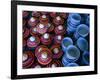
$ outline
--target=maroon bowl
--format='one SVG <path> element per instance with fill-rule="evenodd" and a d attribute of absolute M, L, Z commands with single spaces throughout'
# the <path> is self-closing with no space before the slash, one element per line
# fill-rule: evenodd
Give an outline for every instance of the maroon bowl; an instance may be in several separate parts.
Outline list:
<path fill-rule="evenodd" d="M 43 34 L 47 32 L 48 28 L 47 26 L 41 23 L 40 23 L 36 26 L 36 30 L 39 34 Z"/>
<path fill-rule="evenodd" d="M 67 18 L 68 14 L 64 13 L 59 13 L 60 16 L 65 19 Z"/>
<path fill-rule="evenodd" d="M 33 35 L 37 34 L 38 33 L 36 27 L 31 27 L 30 30 L 30 34 Z"/>
<path fill-rule="evenodd" d="M 53 23 L 56 25 L 60 25 L 64 24 L 64 19 L 59 16 L 58 16 L 53 19 Z"/>
<path fill-rule="evenodd" d="M 52 41 L 53 38 L 52 37 L 49 33 L 46 33 L 42 35 L 41 38 L 41 43 L 45 45 L 50 45 Z"/>
<path fill-rule="evenodd" d="M 63 53 L 63 51 L 61 49 L 60 45 L 56 44 L 58 45 L 54 45 L 50 47 L 52 48 L 50 49 L 53 54 L 53 58 L 56 59 L 58 59 L 62 57 Z"/>
<path fill-rule="evenodd" d="M 29 29 L 24 27 L 23 30 L 23 38 L 27 38 L 29 35 Z"/>
<path fill-rule="evenodd" d="M 40 19 L 40 23 L 44 24 L 48 24 L 49 20 L 47 15 L 42 15 L 41 17 L 40 15 L 39 21 Z"/>
<path fill-rule="evenodd" d="M 43 49 L 37 56 L 37 58 L 38 62 L 42 65 L 45 65 L 49 64 L 52 60 L 52 52 L 47 48 Z"/>
<path fill-rule="evenodd" d="M 25 27 L 27 22 L 27 20 L 23 19 L 23 27 Z"/>
<path fill-rule="evenodd" d="M 32 12 L 32 16 L 36 17 L 40 17 L 41 13 L 40 15 L 40 12 L 34 11 Z"/>
<path fill-rule="evenodd" d="M 62 40 L 64 37 L 65 36 L 59 35 L 55 35 L 54 38 L 54 44 L 61 44 Z"/>
<path fill-rule="evenodd" d="M 58 67 L 62 67 L 62 64 L 60 60 L 52 60 L 52 62 L 51 62 L 46 66 L 49 67 L 53 68 Z"/>
<path fill-rule="evenodd" d="M 35 35 L 33 35 L 29 37 L 27 41 L 27 45 L 29 48 L 33 48 L 39 45 L 40 41 L 39 37 Z"/>
<path fill-rule="evenodd" d="M 35 17 L 31 17 L 28 21 L 28 25 L 31 27 L 35 27 L 37 25 L 38 21 L 39 20 Z"/>
<path fill-rule="evenodd" d="M 23 39 L 23 47 L 27 46 L 26 45 L 26 41 L 27 40 Z"/>
<path fill-rule="evenodd" d="M 62 25 L 58 25 L 57 27 L 56 25 L 54 32 L 55 30 L 55 34 L 57 34 L 64 35 L 66 31 L 65 27 Z"/>
<path fill-rule="evenodd" d="M 25 51 L 23 54 L 23 59 L 22 57 L 23 61 L 22 59 L 23 64 L 23 68 L 27 68 L 31 67 L 31 66 L 34 62 L 34 56 L 33 52 L 29 51 Z"/>
<path fill-rule="evenodd" d="M 44 45 L 41 45 L 37 47 L 36 46 L 35 53 L 36 58 L 37 56 L 40 52 L 46 48 L 48 47 Z"/>
<path fill-rule="evenodd" d="M 23 18 L 27 18 L 29 14 L 29 12 L 25 11 L 23 11 Z"/>
<path fill-rule="evenodd" d="M 32 68 L 42 68 L 42 66 L 37 62 L 39 61 L 34 61 L 36 62 L 32 64 L 31 67 Z"/>
<path fill-rule="evenodd" d="M 50 15 L 53 19 L 54 18 L 57 16 L 57 13 L 55 12 L 51 12 Z"/>
<path fill-rule="evenodd" d="M 48 30 L 47 32 L 53 32 L 55 27 L 54 26 L 52 23 L 49 23 L 47 24 Z"/>

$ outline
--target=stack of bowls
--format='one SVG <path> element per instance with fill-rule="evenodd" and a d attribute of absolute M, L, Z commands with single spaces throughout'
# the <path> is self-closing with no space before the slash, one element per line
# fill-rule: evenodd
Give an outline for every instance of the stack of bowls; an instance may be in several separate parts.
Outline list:
<path fill-rule="evenodd" d="M 77 47 L 73 45 L 69 45 L 67 48 L 65 53 L 62 59 L 63 66 L 76 66 L 79 64 L 75 63 L 79 58 L 80 56 L 80 51 Z M 74 65 L 72 65 L 72 64 L 73 64 Z"/>
<path fill-rule="evenodd" d="M 82 64 L 85 65 L 89 65 L 89 55 L 90 55 L 88 51 L 84 51 L 82 57 Z"/>
<path fill-rule="evenodd" d="M 87 51 L 88 49 L 88 41 L 84 38 L 80 37 L 77 41 L 77 45 L 81 51 Z"/>
<path fill-rule="evenodd" d="M 65 53 L 66 51 L 68 46 L 73 44 L 73 40 L 69 37 L 65 37 L 62 41 L 62 45 L 61 43 L 62 47 L 62 49 Z"/>
<path fill-rule="evenodd" d="M 90 18 L 89 14 L 71 13 L 50 12 L 29 11 L 24 11 L 23 14 L 23 65 L 22 65 L 24 69 L 30 68 L 34 68 L 51 67 L 69 67 L 85 65 L 89 65 L 89 54 L 90 56 L 89 47 L 89 18 Z"/>
<path fill-rule="evenodd" d="M 81 21 L 81 17 L 80 14 L 76 13 L 71 13 L 73 14 L 69 14 L 67 21 L 67 31 L 69 34 L 75 32 L 77 27 L 77 25 L 79 25 Z"/>
<path fill-rule="evenodd" d="M 75 31 L 74 36 L 77 40 L 79 37 L 87 37 L 89 33 L 89 27 L 88 26 L 84 24 L 79 24 L 81 25 L 77 26 L 76 33 Z"/>

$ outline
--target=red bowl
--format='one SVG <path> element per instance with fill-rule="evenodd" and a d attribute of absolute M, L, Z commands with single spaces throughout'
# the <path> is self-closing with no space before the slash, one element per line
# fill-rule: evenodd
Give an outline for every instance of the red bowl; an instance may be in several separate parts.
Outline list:
<path fill-rule="evenodd" d="M 39 34 L 43 34 L 47 32 L 48 28 L 47 26 L 41 23 L 40 23 L 36 26 L 36 30 Z"/>
<path fill-rule="evenodd" d="M 48 47 L 44 45 L 41 45 L 37 47 L 36 46 L 35 53 L 36 58 L 37 56 L 40 52 L 46 48 Z"/>
<path fill-rule="evenodd" d="M 23 11 L 23 18 L 27 18 L 29 14 L 29 12 L 25 11 Z"/>
<path fill-rule="evenodd" d="M 24 27 L 23 30 L 23 38 L 27 38 L 29 35 L 29 29 Z"/>
<path fill-rule="evenodd" d="M 57 13 L 56 12 L 52 12 L 51 11 L 50 16 L 53 18 L 57 16 Z"/>
<path fill-rule="evenodd" d="M 47 24 L 48 30 L 47 32 L 53 32 L 55 27 L 54 26 L 52 23 L 49 23 Z"/>
<path fill-rule="evenodd" d="M 50 49 L 53 54 L 53 58 L 56 59 L 58 59 L 62 57 L 63 53 L 63 51 L 61 49 L 60 45 L 56 44 L 58 45 L 54 45 L 50 47 L 52 48 Z"/>
<path fill-rule="evenodd" d="M 28 38 L 27 42 L 27 46 L 30 48 L 34 48 L 38 46 L 40 42 L 40 40 L 38 36 L 34 35 L 32 35 L 32 36 Z"/>
<path fill-rule="evenodd" d="M 54 38 L 54 44 L 61 44 L 62 40 L 64 37 L 65 36 L 59 35 L 55 35 Z"/>
<path fill-rule="evenodd" d="M 30 51 L 25 51 L 23 55 L 23 68 L 27 68 L 31 67 L 31 66 L 34 62 L 34 54 Z"/>
<path fill-rule="evenodd" d="M 28 25 L 31 27 L 35 27 L 37 25 L 38 21 L 39 20 L 35 17 L 31 17 L 28 21 Z"/>
<path fill-rule="evenodd" d="M 40 19 L 40 23 L 44 24 L 48 24 L 49 20 L 47 15 L 42 15 L 41 17 L 40 15 L 39 21 Z"/>
<path fill-rule="evenodd" d="M 59 16 L 58 16 L 53 19 L 53 23 L 56 25 L 60 25 L 64 24 L 64 19 Z"/>
<path fill-rule="evenodd" d="M 37 56 L 37 58 L 38 62 L 42 65 L 45 65 L 49 64 L 52 60 L 52 52 L 47 48 L 43 49 Z"/>
<path fill-rule="evenodd" d="M 66 19 L 68 15 L 65 13 L 59 13 L 59 14 L 62 18 Z"/>
<path fill-rule="evenodd" d="M 41 43 L 45 45 L 50 45 L 51 43 L 53 38 L 52 37 L 49 33 L 45 33 L 45 34 L 41 36 Z"/>
<path fill-rule="evenodd" d="M 41 13 L 40 15 L 40 12 L 34 11 L 32 12 L 32 16 L 36 17 L 40 17 Z"/>
<path fill-rule="evenodd" d="M 33 35 L 37 34 L 38 33 L 36 27 L 31 27 L 30 30 L 30 34 Z"/>
<path fill-rule="evenodd" d="M 65 27 L 62 25 L 58 25 L 57 27 L 56 25 L 54 32 L 55 30 L 55 34 L 57 34 L 64 35 L 66 31 Z"/>
<path fill-rule="evenodd" d="M 47 67 L 52 67 L 53 68 L 58 67 L 62 67 L 62 64 L 60 60 L 53 60 L 52 62 L 47 65 Z"/>

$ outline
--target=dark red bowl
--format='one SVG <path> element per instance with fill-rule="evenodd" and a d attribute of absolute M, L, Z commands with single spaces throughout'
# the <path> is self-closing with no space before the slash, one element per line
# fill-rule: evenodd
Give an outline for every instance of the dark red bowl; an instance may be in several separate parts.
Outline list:
<path fill-rule="evenodd" d="M 42 65 L 46 65 L 50 63 L 52 60 L 52 52 L 47 48 L 46 48 L 40 52 L 37 56 L 37 58 L 38 62 Z"/>

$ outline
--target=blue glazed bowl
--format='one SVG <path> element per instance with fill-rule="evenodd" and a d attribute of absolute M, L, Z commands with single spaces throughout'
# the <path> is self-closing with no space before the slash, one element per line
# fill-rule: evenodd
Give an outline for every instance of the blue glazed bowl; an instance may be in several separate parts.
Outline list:
<path fill-rule="evenodd" d="M 69 19 L 68 18 L 67 23 L 68 28 L 70 26 L 74 28 L 76 28 L 78 24 L 74 24 L 70 22 L 72 21 Z"/>
<path fill-rule="evenodd" d="M 90 16 L 87 16 L 86 21 L 86 23 L 89 27 L 90 20 Z"/>
<path fill-rule="evenodd" d="M 77 46 L 81 49 L 79 50 L 84 51 L 88 50 L 88 41 L 84 38 L 80 37 L 77 41 Z"/>
<path fill-rule="evenodd" d="M 73 42 L 71 38 L 70 37 L 66 37 L 62 40 L 61 45 L 62 45 L 62 49 L 65 53 L 68 46 L 73 44 Z"/>
<path fill-rule="evenodd" d="M 65 56 L 66 60 L 66 61 L 70 62 L 74 62 L 78 60 L 80 56 L 80 52 L 78 48 L 77 47 L 73 45 L 69 45 L 67 48 L 67 49 L 64 56 Z"/>
<path fill-rule="evenodd" d="M 67 57 L 63 56 L 62 61 L 63 66 L 65 66 L 69 63 L 66 58 Z"/>
<path fill-rule="evenodd" d="M 74 36 L 77 40 L 79 37 L 86 37 L 89 33 L 89 27 L 88 26 L 84 24 L 80 24 L 77 28 L 75 33 Z"/>
<path fill-rule="evenodd" d="M 77 29 L 72 26 L 68 25 L 67 30 L 68 33 L 74 33 L 76 30 Z"/>
<path fill-rule="evenodd" d="M 68 19 L 70 20 L 71 24 L 76 25 L 80 24 L 81 18 L 80 14 L 75 13 L 71 13 L 70 15 L 69 13 Z"/>
<path fill-rule="evenodd" d="M 70 13 L 72 14 L 69 14 L 67 22 L 67 31 L 68 33 L 72 33 L 76 31 L 77 25 L 79 25 L 81 20 L 81 16 L 80 15 L 75 13 Z"/>
<path fill-rule="evenodd" d="M 89 52 L 88 51 L 84 51 L 82 57 L 82 63 L 86 65 L 89 65 Z"/>

